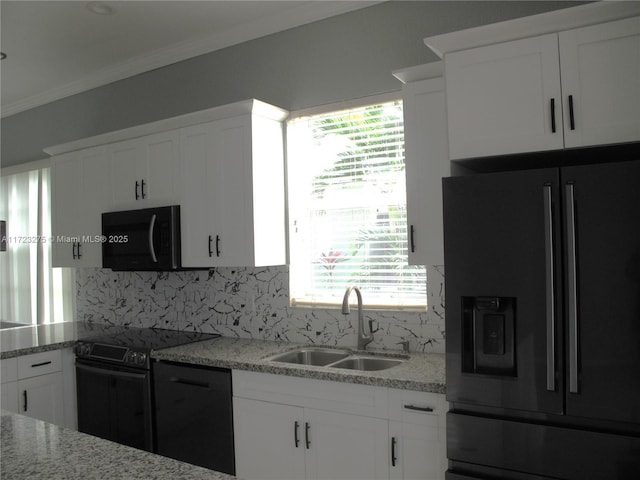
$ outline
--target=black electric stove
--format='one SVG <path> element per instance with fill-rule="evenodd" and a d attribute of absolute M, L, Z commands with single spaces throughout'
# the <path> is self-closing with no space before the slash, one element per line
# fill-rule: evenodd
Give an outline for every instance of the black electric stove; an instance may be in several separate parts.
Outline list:
<path fill-rule="evenodd" d="M 112 327 L 107 331 L 98 335 L 89 335 L 78 340 L 75 350 L 77 358 L 87 359 L 115 364 L 124 365 L 129 367 L 149 370 L 151 363 L 150 359 L 152 351 L 193 343 L 216 338 L 221 335 L 216 334 L 149 328 L 119 327 Z"/>

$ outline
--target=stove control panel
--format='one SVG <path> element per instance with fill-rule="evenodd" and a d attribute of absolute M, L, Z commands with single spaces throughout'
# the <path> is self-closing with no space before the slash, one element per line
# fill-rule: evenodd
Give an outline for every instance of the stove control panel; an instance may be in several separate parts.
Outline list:
<path fill-rule="evenodd" d="M 149 356 L 147 352 L 143 351 L 133 350 L 124 346 L 118 346 L 92 342 L 85 342 L 81 341 L 76 344 L 75 351 L 77 357 L 125 365 L 133 367 L 149 369 Z"/>
<path fill-rule="evenodd" d="M 124 361 L 125 363 L 137 366 L 144 366 L 147 361 L 147 354 L 143 352 L 132 351 L 128 351 L 125 357 Z"/>

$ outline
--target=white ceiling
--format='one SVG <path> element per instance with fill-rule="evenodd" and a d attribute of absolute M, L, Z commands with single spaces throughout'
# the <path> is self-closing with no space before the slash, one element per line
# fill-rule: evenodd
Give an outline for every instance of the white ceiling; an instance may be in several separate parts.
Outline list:
<path fill-rule="evenodd" d="M 304 1 L 255 1 L 241 0 L 227 1 L 207 0 L 185 1 L 155 0 L 89 2 L 85 1 L 63 1 L 1 0 L 0 5 L 1 25 L 0 48 L 7 56 L 0 64 L 1 113 L 3 117 L 133 75 L 231 45 L 374 4 L 380 2 L 363 0 L 345 1 L 320 0 Z M 87 8 L 89 3 L 105 4 L 115 9 L 111 15 L 98 15 Z"/>

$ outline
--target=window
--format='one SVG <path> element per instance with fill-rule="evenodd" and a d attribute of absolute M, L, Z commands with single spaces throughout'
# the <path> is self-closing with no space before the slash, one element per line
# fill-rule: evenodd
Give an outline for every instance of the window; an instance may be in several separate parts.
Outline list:
<path fill-rule="evenodd" d="M 0 252 L 0 321 L 26 324 L 54 323 L 72 319 L 72 272 L 68 269 L 53 269 L 51 259 L 51 243 L 50 168 L 38 168 L 33 170 L 7 175 L 1 176 L 0 193 L 0 219 L 6 221 L 6 251 Z"/>
<path fill-rule="evenodd" d="M 426 308 L 426 268 L 407 264 L 407 233 L 402 101 L 394 101 L 292 119 L 287 127 L 288 147 L 290 238 L 290 288 L 292 305 L 340 305 L 345 289 L 351 285 L 359 286 L 369 308 Z"/>

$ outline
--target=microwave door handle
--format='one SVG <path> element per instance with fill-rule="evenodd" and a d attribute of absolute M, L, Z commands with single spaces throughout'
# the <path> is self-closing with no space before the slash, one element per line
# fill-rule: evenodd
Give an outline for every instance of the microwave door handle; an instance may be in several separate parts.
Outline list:
<path fill-rule="evenodd" d="M 154 229 L 157 216 L 156 214 L 153 214 L 150 221 L 149 228 L 149 232 L 148 236 L 149 242 L 149 248 L 153 263 L 157 263 L 157 258 L 154 247 Z"/>

